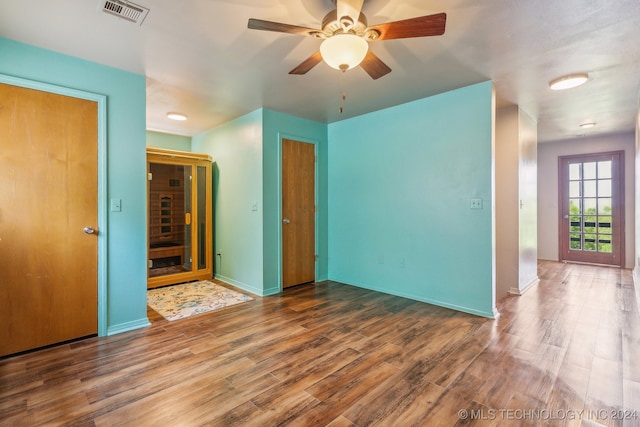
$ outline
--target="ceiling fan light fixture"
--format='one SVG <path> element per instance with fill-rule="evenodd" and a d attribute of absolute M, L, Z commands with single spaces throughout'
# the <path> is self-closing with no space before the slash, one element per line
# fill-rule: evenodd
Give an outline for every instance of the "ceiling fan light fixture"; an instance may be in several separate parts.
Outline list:
<path fill-rule="evenodd" d="M 365 57 L 368 51 L 368 42 L 355 34 L 345 33 L 335 35 L 323 41 L 320 47 L 320 51 L 323 59 L 330 67 L 344 71 L 355 67 L 359 65 Z"/>
<path fill-rule="evenodd" d="M 177 121 L 183 121 L 187 120 L 187 116 L 183 114 L 175 112 L 170 112 L 168 113 L 167 114 L 167 118 Z"/>
<path fill-rule="evenodd" d="M 577 74 L 573 74 L 560 77 L 549 82 L 549 88 L 552 90 L 561 90 L 573 88 L 581 85 L 587 82 L 590 76 L 586 73 L 579 73 Z"/>

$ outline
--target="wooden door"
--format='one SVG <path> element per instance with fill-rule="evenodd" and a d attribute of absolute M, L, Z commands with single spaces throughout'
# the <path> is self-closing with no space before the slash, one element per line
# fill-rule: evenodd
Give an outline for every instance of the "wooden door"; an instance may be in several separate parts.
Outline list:
<path fill-rule="evenodd" d="M 97 333 L 97 235 L 84 232 L 84 227 L 97 227 L 97 102 L 8 85 L 0 84 L 0 326 L 0 356 L 35 348 Z"/>
<path fill-rule="evenodd" d="M 283 274 L 283 288 L 315 281 L 315 150 L 313 144 L 284 139 L 282 139 L 282 236 Z"/>
<path fill-rule="evenodd" d="M 564 156 L 559 159 L 559 196 L 560 216 L 559 223 L 560 257 L 562 261 L 571 261 L 622 266 L 624 262 L 624 193 L 623 152 L 606 153 L 574 156 Z"/>

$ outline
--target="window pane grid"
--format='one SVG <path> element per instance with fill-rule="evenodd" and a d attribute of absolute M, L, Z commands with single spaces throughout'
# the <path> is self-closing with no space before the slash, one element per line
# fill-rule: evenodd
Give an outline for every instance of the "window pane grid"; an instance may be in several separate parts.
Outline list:
<path fill-rule="evenodd" d="M 569 249 L 581 251 L 612 253 L 612 218 L 611 161 L 575 163 L 569 165 Z"/>

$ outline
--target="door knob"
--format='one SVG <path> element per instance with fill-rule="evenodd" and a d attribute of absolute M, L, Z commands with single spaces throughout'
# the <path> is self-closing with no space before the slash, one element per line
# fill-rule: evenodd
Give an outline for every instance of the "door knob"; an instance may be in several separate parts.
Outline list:
<path fill-rule="evenodd" d="M 83 232 L 86 234 L 96 234 L 96 230 L 92 227 L 91 226 L 87 226 L 83 228 Z"/>
<path fill-rule="evenodd" d="M 289 224 L 290 222 L 291 221 L 287 218 L 284 218 L 283 221 L 284 224 Z"/>

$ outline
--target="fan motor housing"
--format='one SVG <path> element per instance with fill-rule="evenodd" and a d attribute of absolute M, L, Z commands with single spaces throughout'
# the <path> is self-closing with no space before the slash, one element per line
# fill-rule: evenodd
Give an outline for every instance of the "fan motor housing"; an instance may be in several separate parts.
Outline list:
<path fill-rule="evenodd" d="M 342 24 L 338 19 L 336 8 L 325 15 L 322 22 L 322 31 L 329 37 L 333 35 L 345 32 L 345 29 Z M 358 20 L 351 28 L 348 28 L 348 32 L 352 32 L 359 36 L 364 36 L 368 25 L 366 16 L 362 13 L 360 13 Z"/>

